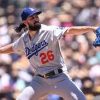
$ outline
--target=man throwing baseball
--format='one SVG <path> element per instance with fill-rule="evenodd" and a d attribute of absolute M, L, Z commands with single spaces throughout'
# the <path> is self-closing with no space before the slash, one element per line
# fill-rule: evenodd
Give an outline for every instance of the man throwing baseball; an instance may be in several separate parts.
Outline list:
<path fill-rule="evenodd" d="M 29 8 L 24 8 L 21 14 L 22 22 L 16 30 L 16 31 L 20 31 L 23 29 L 27 28 L 27 31 L 26 31 L 22 34 L 20 38 L 13 43 L 0 48 L 0 54 L 5 53 L 23 53 L 26 55 L 30 62 L 34 70 L 34 74 L 33 79 L 30 85 L 24 89 L 22 93 L 20 94 L 16 100 L 38 100 L 42 97 L 48 94 L 55 94 L 59 95 L 65 100 L 86 100 L 85 96 L 84 95 L 81 91 L 72 81 L 69 77 L 69 76 L 64 74 L 62 68 L 65 67 L 64 61 L 61 54 L 59 44 L 59 39 L 67 34 L 72 35 L 78 35 L 89 32 L 94 31 L 98 28 L 97 27 L 89 26 L 84 26 L 70 27 L 66 27 L 48 26 L 40 23 L 38 15 L 42 12 L 41 11 L 33 8 L 27 7 Z"/>

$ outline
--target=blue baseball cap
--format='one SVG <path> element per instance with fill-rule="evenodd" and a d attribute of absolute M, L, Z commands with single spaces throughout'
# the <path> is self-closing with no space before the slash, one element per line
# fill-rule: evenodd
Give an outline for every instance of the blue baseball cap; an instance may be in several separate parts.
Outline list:
<path fill-rule="evenodd" d="M 25 7 L 27 8 L 24 8 L 21 14 L 21 17 L 22 21 L 27 19 L 29 17 L 36 14 L 39 14 L 43 11 L 33 8 L 29 7 Z"/>

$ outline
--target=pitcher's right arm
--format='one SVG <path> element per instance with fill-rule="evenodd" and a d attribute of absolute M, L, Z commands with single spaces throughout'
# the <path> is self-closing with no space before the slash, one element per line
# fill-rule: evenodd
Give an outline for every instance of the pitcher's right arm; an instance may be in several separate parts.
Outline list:
<path fill-rule="evenodd" d="M 6 45 L 2 47 L 0 47 L 0 54 L 9 54 L 14 53 L 13 46 L 13 44 L 9 44 L 7 45 Z"/>

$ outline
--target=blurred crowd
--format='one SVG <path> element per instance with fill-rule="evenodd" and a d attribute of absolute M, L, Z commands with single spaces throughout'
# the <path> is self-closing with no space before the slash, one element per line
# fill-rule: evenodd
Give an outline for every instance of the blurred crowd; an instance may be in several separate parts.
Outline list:
<path fill-rule="evenodd" d="M 33 7 L 35 7 L 40 9 L 44 12 L 38 17 L 40 17 L 41 23 L 43 23 L 49 25 L 55 25 L 60 27 L 83 26 L 89 25 L 98 26 L 100 25 L 100 0 L 0 0 L 0 47 L 6 45 L 15 41 L 21 34 L 22 33 L 16 33 L 14 29 L 16 25 L 20 24 L 21 22 L 20 14 L 23 8 L 28 6 Z M 91 33 L 87 33 L 84 35 L 74 36 L 65 36 L 67 37 L 61 39 L 60 42 L 61 49 L 63 57 L 64 57 L 65 63 L 68 69 L 69 74 L 77 86 L 82 89 L 86 96 L 87 100 L 100 100 L 100 48 L 94 48 L 92 44 L 95 39 L 95 35 L 92 31 Z M 12 55 L 4 54 L 0 54 L 0 100 L 15 100 L 16 96 L 30 83 L 34 74 L 34 72 L 31 67 L 31 66 L 27 59 L 24 55 L 10 54 Z M 66 67 L 65 70 L 66 72 Z"/>

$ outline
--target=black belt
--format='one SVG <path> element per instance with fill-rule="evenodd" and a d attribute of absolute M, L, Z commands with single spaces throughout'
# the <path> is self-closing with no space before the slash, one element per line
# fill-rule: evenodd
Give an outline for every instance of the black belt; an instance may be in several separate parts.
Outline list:
<path fill-rule="evenodd" d="M 39 74 L 36 75 L 44 78 L 51 78 L 58 74 L 63 72 L 63 70 L 61 69 L 58 69 L 51 71 L 43 75 Z M 56 71 L 57 71 L 57 72 L 56 73 Z"/>

